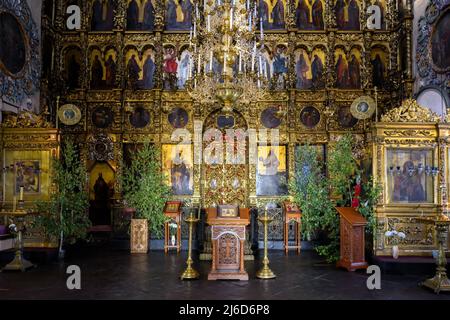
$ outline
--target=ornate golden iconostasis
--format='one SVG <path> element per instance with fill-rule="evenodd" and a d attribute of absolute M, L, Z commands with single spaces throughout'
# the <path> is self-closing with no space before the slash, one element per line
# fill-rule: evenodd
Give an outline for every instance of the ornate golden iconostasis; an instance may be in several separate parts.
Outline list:
<path fill-rule="evenodd" d="M 12 115 L 8 116 L 2 124 L 2 207 L 1 218 L 8 222 L 9 218 L 14 219 L 15 213 L 20 215 L 20 211 L 33 211 L 35 201 L 47 201 L 51 193 L 55 191 L 52 184 L 52 158 L 58 156 L 59 148 L 59 137 L 57 129 L 51 128 L 51 124 L 46 121 L 44 117 L 38 116 L 27 112 L 23 112 L 16 116 Z M 33 228 L 32 223 L 34 218 L 32 214 L 28 214 L 25 218 L 27 228 L 24 238 L 24 247 L 57 247 L 57 243 L 44 236 L 41 230 Z M 22 208 L 19 204 L 20 200 L 24 201 Z"/>
<path fill-rule="evenodd" d="M 377 255 L 390 255 L 392 244 L 389 238 L 385 237 L 385 232 L 389 230 L 403 231 L 407 237 L 401 240 L 399 246 L 401 255 L 429 255 L 437 246 L 434 227 L 417 220 L 418 217 L 434 217 L 443 213 L 447 213 L 448 205 L 447 189 L 448 191 L 449 131 L 448 119 L 443 120 L 428 109 L 420 106 L 415 100 L 405 100 L 400 107 L 393 109 L 381 117 L 381 122 L 372 125 L 372 137 L 373 169 L 375 180 L 381 184 L 382 192 L 376 210 L 378 222 L 378 229 L 374 249 Z"/>
<path fill-rule="evenodd" d="M 56 19 L 44 18 L 52 28 L 44 25 L 43 36 L 52 40 L 43 45 L 54 52 L 54 61 L 43 80 L 42 96 L 46 98 L 53 118 L 62 105 L 78 106 L 80 117 L 75 121 L 59 121 L 58 126 L 64 135 L 73 136 L 83 146 L 82 154 L 88 165 L 91 182 L 97 181 L 100 168 L 106 168 L 103 176 L 114 193 L 113 200 L 120 200 L 120 186 L 116 179 L 135 148 L 146 140 L 161 148 L 162 163 L 175 194 L 174 200 L 189 199 L 206 207 L 220 202 L 237 203 L 243 207 L 259 207 L 273 201 L 277 202 L 287 194 L 284 184 L 294 174 L 295 152 L 297 145 L 307 142 L 317 145 L 325 161 L 328 151 L 343 133 L 351 132 L 359 143 L 355 153 L 361 161 L 371 158 L 366 149 L 364 130 L 374 119 L 356 120 L 350 112 L 351 103 L 360 96 L 374 96 L 377 87 L 379 113 L 401 103 L 402 93 L 411 94 L 412 72 L 402 83 L 400 50 L 406 47 L 406 38 L 398 31 L 401 26 L 407 35 L 413 27 L 400 18 L 400 10 L 395 1 L 352 1 L 353 15 L 348 15 L 349 5 L 340 1 L 281 1 L 285 14 L 280 21 L 263 21 L 264 37 L 264 61 L 271 75 L 270 88 L 262 99 L 246 105 L 236 102 L 232 113 L 235 129 L 255 129 L 257 134 L 265 129 L 279 129 L 279 147 L 274 148 L 263 144 L 263 138 L 255 135 L 257 162 L 252 164 L 247 157 L 245 165 L 198 164 L 195 160 L 194 143 L 184 147 L 182 164 L 174 162 L 178 154 L 172 135 L 176 129 L 186 129 L 194 140 L 194 126 L 204 133 L 210 128 L 218 128 L 222 133 L 230 124 L 225 122 L 220 129 L 216 121 L 222 116 L 220 103 L 205 104 L 193 100 L 185 86 L 188 59 L 192 54 L 190 47 L 190 27 L 195 19 L 194 11 L 196 4 L 202 11 L 203 1 L 165 1 L 120 1 L 116 7 L 113 1 L 81 0 L 75 1 L 62 0 L 55 5 Z M 79 4 L 82 11 L 81 29 L 68 31 L 65 22 L 67 5 Z M 382 25 L 380 30 L 369 30 L 366 25 L 368 6 L 374 3 L 382 7 Z M 281 162 L 274 172 L 275 180 L 271 180 L 262 162 L 275 156 Z M 252 9 L 269 10 L 267 17 L 272 17 L 273 5 L 267 5 L 269 0 L 249 1 Z M 296 14 L 308 6 L 308 19 L 304 21 Z M 200 21 L 198 27 L 204 27 L 205 21 Z M 104 4 L 99 15 L 99 2 Z M 176 20 L 171 10 L 176 7 Z M 246 155 L 251 152 L 248 142 Z M 107 12 L 114 12 L 113 18 Z"/>

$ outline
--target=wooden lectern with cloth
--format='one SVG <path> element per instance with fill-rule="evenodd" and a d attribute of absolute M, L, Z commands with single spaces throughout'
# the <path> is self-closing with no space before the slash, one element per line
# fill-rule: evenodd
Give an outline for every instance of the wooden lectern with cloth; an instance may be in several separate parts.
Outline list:
<path fill-rule="evenodd" d="M 233 205 L 220 205 L 216 208 L 206 208 L 207 218 L 207 224 L 211 225 L 212 255 L 212 265 L 210 273 L 208 275 L 208 280 L 217 280 L 221 279 L 228 280 L 248 280 L 248 274 L 245 270 L 244 265 L 244 246 L 246 234 L 246 226 L 250 223 L 249 218 L 249 208 L 239 208 Z"/>
<path fill-rule="evenodd" d="M 364 269 L 369 266 L 365 260 L 365 227 L 368 221 L 353 207 L 337 207 L 336 209 L 340 215 L 340 259 L 336 266 L 345 268 L 349 271 L 354 271 L 357 269 Z"/>

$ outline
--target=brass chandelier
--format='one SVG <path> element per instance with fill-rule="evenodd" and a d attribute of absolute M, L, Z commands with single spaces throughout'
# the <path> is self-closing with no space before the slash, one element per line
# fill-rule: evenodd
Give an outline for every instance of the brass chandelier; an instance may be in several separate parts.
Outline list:
<path fill-rule="evenodd" d="M 220 100 L 223 112 L 231 112 L 238 99 L 240 104 L 248 104 L 253 101 L 260 100 L 269 86 L 269 68 L 263 55 L 264 47 L 264 33 L 260 22 L 259 38 L 257 34 L 257 17 L 256 6 L 248 0 L 204 0 L 202 15 L 196 3 L 194 23 L 190 33 L 190 49 L 193 53 L 188 68 L 188 77 L 186 83 L 186 89 L 193 100 L 201 104 L 210 105 Z"/>

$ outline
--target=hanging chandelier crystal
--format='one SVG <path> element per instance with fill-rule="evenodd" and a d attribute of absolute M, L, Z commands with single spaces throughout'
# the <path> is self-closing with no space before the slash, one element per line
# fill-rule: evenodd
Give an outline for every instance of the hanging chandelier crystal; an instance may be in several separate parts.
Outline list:
<path fill-rule="evenodd" d="M 269 68 L 263 55 L 264 47 L 264 33 L 260 22 L 259 36 L 258 38 L 256 5 L 248 0 L 204 0 L 202 16 L 196 2 L 194 23 L 190 33 L 190 49 L 193 53 L 188 69 L 188 78 L 186 84 L 187 91 L 192 99 L 202 104 L 212 104 L 219 100 L 223 105 L 223 112 L 231 112 L 235 103 L 246 104 L 260 100 L 269 86 Z"/>

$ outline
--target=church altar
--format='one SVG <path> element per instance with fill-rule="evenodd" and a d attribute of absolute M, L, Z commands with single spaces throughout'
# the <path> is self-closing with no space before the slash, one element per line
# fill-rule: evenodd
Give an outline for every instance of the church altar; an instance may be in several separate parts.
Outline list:
<path fill-rule="evenodd" d="M 244 253 L 245 231 L 246 227 L 249 223 L 249 208 L 239 209 L 239 215 L 236 217 L 218 217 L 216 208 L 207 208 L 207 222 L 211 227 L 212 251 L 212 265 L 211 270 L 208 275 L 208 280 L 217 280 L 221 279 L 230 280 L 248 280 L 248 274 L 245 270 L 244 265 Z"/>

